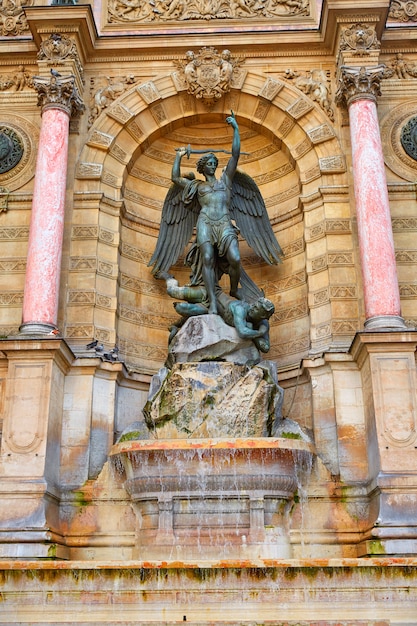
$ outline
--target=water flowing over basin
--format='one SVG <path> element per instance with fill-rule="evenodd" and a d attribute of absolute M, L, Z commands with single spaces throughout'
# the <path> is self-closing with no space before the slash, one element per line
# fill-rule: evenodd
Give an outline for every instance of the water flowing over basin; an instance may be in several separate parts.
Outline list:
<path fill-rule="evenodd" d="M 130 496 L 137 520 L 137 558 L 160 558 L 167 553 L 167 546 L 171 546 L 170 556 L 178 558 L 226 558 L 230 555 L 245 558 L 271 558 L 288 557 L 291 553 L 287 531 L 288 517 L 295 495 L 308 474 L 315 446 L 302 440 L 281 438 L 218 438 L 214 439 L 137 440 L 121 442 L 112 446 L 111 457 L 114 466 L 125 480 L 124 485 Z"/>

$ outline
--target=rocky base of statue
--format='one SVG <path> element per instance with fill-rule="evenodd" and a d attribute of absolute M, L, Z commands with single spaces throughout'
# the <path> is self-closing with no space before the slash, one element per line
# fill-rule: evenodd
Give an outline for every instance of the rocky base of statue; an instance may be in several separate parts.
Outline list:
<path fill-rule="evenodd" d="M 242 339 L 238 334 L 235 328 L 226 324 L 219 315 L 203 315 L 189 318 L 170 341 L 166 366 L 171 367 L 177 363 L 208 361 L 224 361 L 233 363 L 237 365 L 254 365 L 261 360 L 260 353 L 254 342 L 250 339 Z"/>
<path fill-rule="evenodd" d="M 277 384 L 273 364 L 267 362 L 251 367 L 224 362 L 212 362 L 176 363 L 171 370 L 164 369 L 154 378 L 149 399 L 144 409 L 145 420 L 150 431 L 150 436 L 159 439 L 174 439 L 226 437 L 268 437 L 273 433 L 281 416 L 282 390 Z"/>

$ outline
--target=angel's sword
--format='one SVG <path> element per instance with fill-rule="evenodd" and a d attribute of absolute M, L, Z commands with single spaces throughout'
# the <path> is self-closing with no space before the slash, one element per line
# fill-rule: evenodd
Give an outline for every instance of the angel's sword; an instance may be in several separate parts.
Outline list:
<path fill-rule="evenodd" d="M 186 154 L 188 159 L 189 159 L 191 154 L 196 154 L 217 153 L 221 153 L 232 154 L 232 152 L 228 150 L 224 149 L 213 149 L 209 148 L 201 150 L 192 149 L 189 143 L 186 149 Z M 240 154 L 244 155 L 248 155 L 251 153 L 245 152 L 240 152 Z"/>

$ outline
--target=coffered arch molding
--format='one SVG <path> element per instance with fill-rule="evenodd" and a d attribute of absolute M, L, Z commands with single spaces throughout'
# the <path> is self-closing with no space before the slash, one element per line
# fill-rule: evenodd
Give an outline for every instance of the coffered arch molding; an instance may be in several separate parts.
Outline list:
<path fill-rule="evenodd" d="M 256 283 L 266 286 L 276 306 L 276 314 L 271 326 L 271 338 L 275 346 L 270 355 L 285 367 L 300 362 L 314 343 L 331 343 L 330 331 L 322 332 L 323 318 L 330 329 L 331 312 L 328 299 L 318 302 L 314 311 L 309 308 L 309 284 L 308 244 L 302 210 L 309 211 L 309 231 L 317 218 L 320 228 L 315 229 L 313 254 L 317 255 L 317 236 L 325 237 L 323 197 L 318 188 L 345 184 L 345 160 L 331 122 L 319 106 L 292 85 L 254 73 L 248 73 L 241 88 L 234 89 L 209 111 L 204 104 L 177 88 L 171 75 L 161 76 L 145 84 L 133 87 L 100 114 L 90 132 L 77 164 L 75 194 L 81 204 L 95 195 L 99 212 L 98 261 L 91 260 L 91 277 L 96 283 L 96 303 L 93 307 L 91 334 L 108 343 L 117 342 L 127 363 L 141 371 L 156 371 L 163 361 L 166 348 L 166 329 L 172 320 L 172 303 L 166 299 L 164 285 L 152 280 L 147 265 L 158 231 L 163 198 L 170 183 L 169 176 L 174 146 L 189 143 L 182 136 L 215 123 L 219 148 L 230 146 L 231 131 L 224 122 L 225 112 L 234 110 L 247 135 L 254 135 L 247 142 L 275 148 L 267 158 L 242 157 L 241 168 L 267 182 L 272 169 L 273 180 L 261 187 L 273 225 L 285 254 L 285 265 L 278 271 L 266 268 L 257 260 L 248 257 L 249 251 L 243 253 Z M 283 164 L 283 177 L 277 176 L 276 155 Z M 210 134 L 200 133 L 202 141 L 213 140 Z M 67 326 L 68 335 L 80 332 Z M 322 324 L 316 333 L 315 317 Z M 175 273 L 181 281 L 181 268 L 176 268 Z M 325 263 L 320 266 L 320 272 L 328 272 Z M 166 150 L 159 155 L 161 142 Z M 315 266 L 310 274 L 318 272 Z"/>
<path fill-rule="evenodd" d="M 197 121 L 201 123 L 212 115 L 233 109 L 238 117 L 244 120 L 261 134 L 269 134 L 282 144 L 282 149 L 287 152 L 294 165 L 303 186 L 325 175 L 343 174 L 346 170 L 345 159 L 331 121 L 320 107 L 290 83 L 272 79 L 264 75 L 248 72 L 240 90 L 233 90 L 209 112 L 202 102 L 177 89 L 172 75 L 164 75 L 127 91 L 100 115 L 91 129 L 88 140 L 81 153 L 77 166 L 76 177 L 79 181 L 90 179 L 89 190 L 103 191 L 115 199 L 122 199 L 124 181 L 137 157 L 158 137 L 172 130 L 179 124 L 189 125 Z M 83 184 L 76 184 L 76 188 L 82 188 Z M 339 185 L 346 181 L 340 180 Z"/>

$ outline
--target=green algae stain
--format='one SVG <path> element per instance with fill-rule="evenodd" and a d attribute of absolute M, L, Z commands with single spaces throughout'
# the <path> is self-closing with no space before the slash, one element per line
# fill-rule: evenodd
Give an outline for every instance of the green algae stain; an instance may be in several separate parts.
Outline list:
<path fill-rule="evenodd" d="M 74 505 L 79 508 L 82 509 L 90 505 L 91 501 L 86 499 L 84 492 L 81 490 L 77 490 L 73 492 L 74 496 Z"/>
<path fill-rule="evenodd" d="M 385 549 L 382 543 L 379 539 L 374 539 L 376 540 L 371 540 L 368 542 L 368 546 L 369 554 L 372 555 L 384 555 L 385 553 Z"/>
<path fill-rule="evenodd" d="M 302 571 L 306 578 L 313 580 L 318 577 L 319 569 L 318 567 L 303 567 Z"/>
<path fill-rule="evenodd" d="M 126 442 L 127 441 L 140 440 L 142 436 L 141 432 L 139 431 L 130 431 L 121 436 L 119 440 L 118 439 L 118 443 Z"/>
<path fill-rule="evenodd" d="M 55 544 L 51 544 L 48 549 L 48 558 L 53 559 L 55 559 L 57 555 L 57 545 Z"/>
<path fill-rule="evenodd" d="M 298 433 L 284 431 L 278 435 L 282 438 L 289 439 L 301 440 L 302 438 L 300 434 Z"/>

